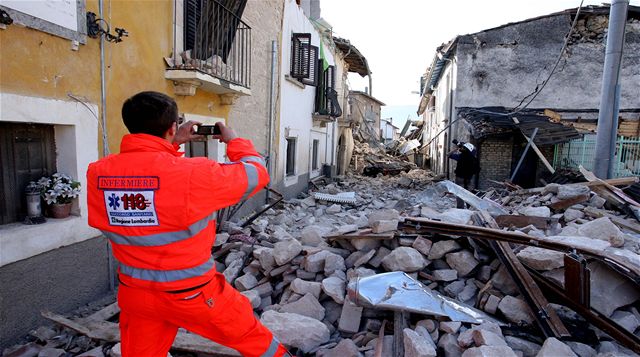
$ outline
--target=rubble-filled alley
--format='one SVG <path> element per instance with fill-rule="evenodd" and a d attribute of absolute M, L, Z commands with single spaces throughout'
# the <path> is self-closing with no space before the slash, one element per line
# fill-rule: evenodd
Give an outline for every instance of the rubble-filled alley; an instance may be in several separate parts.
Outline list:
<path fill-rule="evenodd" d="M 293 0 L 168 0 L 151 2 L 139 0 L 0 1 L 0 357 L 400 357 L 595 357 L 640 356 L 640 8 L 640 0 L 612 0 L 610 4 L 541 0 L 530 6 L 501 1 L 470 2 Z"/>
<path fill-rule="evenodd" d="M 223 222 L 213 250 L 218 270 L 249 300 L 259 318 L 294 354 L 333 357 L 382 356 L 633 356 L 640 352 L 640 304 L 640 225 L 634 215 L 639 205 L 613 185 L 628 186 L 638 180 L 634 178 L 546 186 L 534 189 L 519 189 L 510 185 L 475 194 L 418 168 L 393 175 L 363 176 L 352 174 L 334 182 L 320 180 L 300 198 L 279 201 L 248 222 Z M 5 351 L 5 356 L 58 356 L 69 353 L 85 356 L 119 356 L 116 305 L 104 300 L 68 318 L 49 312 L 44 313 L 58 327 L 42 327 L 30 333 L 32 342 Z M 181 330 L 173 346 L 173 356 L 237 356 L 237 352 Z M 374 162 L 386 156 L 388 165 L 403 165 L 381 152 L 360 144 L 357 150 Z M 466 201 L 467 209 L 456 209 L 456 196 Z"/>

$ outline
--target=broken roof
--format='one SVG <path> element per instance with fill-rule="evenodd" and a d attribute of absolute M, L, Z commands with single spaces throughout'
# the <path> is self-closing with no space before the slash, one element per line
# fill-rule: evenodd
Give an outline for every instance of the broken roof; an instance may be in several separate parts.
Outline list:
<path fill-rule="evenodd" d="M 512 115 L 508 115 L 509 111 L 503 107 L 491 107 L 473 108 L 466 107 L 462 108 L 458 108 L 458 117 L 463 119 L 471 125 L 471 133 L 475 139 L 480 139 L 491 136 L 508 136 L 513 135 L 513 130 L 519 130 L 530 138 L 535 128 L 539 128 L 534 140 L 535 144 L 540 145 L 548 145 L 561 143 L 582 137 L 575 128 L 566 126 L 560 123 L 553 122 L 550 117 L 544 115 L 544 110 L 534 109 L 528 109 Z M 516 124 L 512 118 L 517 118 L 520 123 Z"/>
<path fill-rule="evenodd" d="M 333 40 L 339 50 L 345 55 L 344 60 L 349 66 L 349 72 L 359 73 L 363 78 L 371 73 L 366 59 L 358 50 L 355 46 L 351 44 L 349 40 L 337 37 L 333 37 Z"/>

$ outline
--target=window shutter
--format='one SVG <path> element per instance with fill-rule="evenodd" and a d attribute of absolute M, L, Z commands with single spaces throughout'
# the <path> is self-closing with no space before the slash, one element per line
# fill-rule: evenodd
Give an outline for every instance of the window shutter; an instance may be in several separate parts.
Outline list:
<path fill-rule="evenodd" d="M 292 36 L 292 40 L 291 69 L 290 75 L 294 78 L 301 79 L 309 78 L 310 72 L 311 33 L 294 33 Z"/>
<path fill-rule="evenodd" d="M 319 47 L 314 46 L 310 46 L 309 59 L 309 77 L 301 79 L 302 83 L 312 86 L 317 86 L 318 84 L 319 71 L 322 67 L 318 60 Z"/>
<path fill-rule="evenodd" d="M 184 0 L 184 50 L 193 50 L 195 46 L 198 28 L 201 16 L 202 9 L 202 5 L 201 0 Z"/>
<path fill-rule="evenodd" d="M 342 110 L 340 106 L 337 94 L 336 87 L 336 81 L 335 66 L 329 66 L 327 69 L 326 82 L 327 82 L 326 86 L 328 106 L 329 115 L 334 118 L 342 116 Z"/>

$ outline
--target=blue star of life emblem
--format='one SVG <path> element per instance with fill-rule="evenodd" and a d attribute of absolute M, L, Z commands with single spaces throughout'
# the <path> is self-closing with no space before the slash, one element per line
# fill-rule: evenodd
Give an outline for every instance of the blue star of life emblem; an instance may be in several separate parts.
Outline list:
<path fill-rule="evenodd" d="M 117 209 L 120 205 L 119 201 L 119 197 L 112 193 L 110 197 L 108 197 L 109 202 L 109 206 L 113 208 L 113 209 Z"/>

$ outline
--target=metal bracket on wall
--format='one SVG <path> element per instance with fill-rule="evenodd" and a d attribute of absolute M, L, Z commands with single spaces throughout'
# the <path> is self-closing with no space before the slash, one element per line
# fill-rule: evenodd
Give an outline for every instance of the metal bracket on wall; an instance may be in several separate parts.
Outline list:
<path fill-rule="evenodd" d="M 110 26 L 104 19 L 98 18 L 96 14 L 92 12 L 87 12 L 86 16 L 87 32 L 87 36 L 93 38 L 97 38 L 101 35 L 104 35 L 107 41 L 117 43 L 122 41 L 122 37 L 128 37 L 128 32 L 123 28 L 115 28 L 116 35 L 110 34 Z M 106 30 L 100 25 L 101 21 L 106 26 Z"/>

